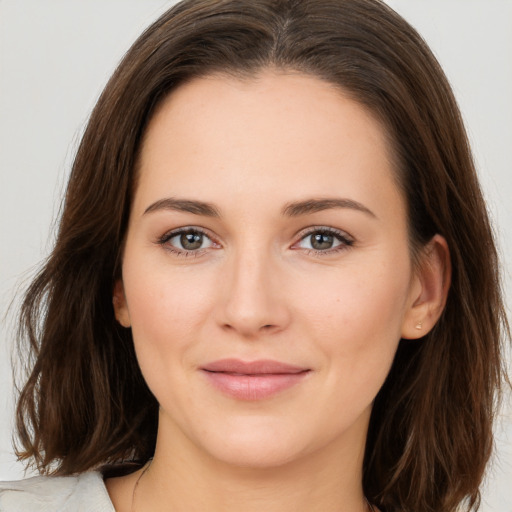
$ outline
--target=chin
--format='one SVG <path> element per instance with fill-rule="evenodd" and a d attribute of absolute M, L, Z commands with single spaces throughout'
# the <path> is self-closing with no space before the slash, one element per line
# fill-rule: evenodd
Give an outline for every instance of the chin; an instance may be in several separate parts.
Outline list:
<path fill-rule="evenodd" d="M 301 433 L 289 425 L 284 425 L 265 419 L 250 418 L 250 421 L 236 421 L 237 425 L 225 425 L 221 428 L 202 432 L 195 445 L 214 459 L 222 463 L 240 468 L 269 469 L 284 465 L 300 458 L 307 449 L 309 443 L 304 435 L 293 435 Z"/>
<path fill-rule="evenodd" d="M 260 470 L 270 470 L 274 468 L 278 468 L 300 459 L 302 450 L 291 446 L 285 442 L 277 444 L 275 438 L 272 443 L 267 440 L 259 442 L 240 442 L 240 439 L 235 442 L 229 442 L 224 446 L 217 449 L 213 448 L 209 452 L 217 461 L 233 467 Z"/>
<path fill-rule="evenodd" d="M 331 450 L 331 446 L 339 441 L 335 433 L 329 430 L 322 432 L 310 428 L 302 422 L 282 422 L 270 421 L 266 418 L 258 421 L 245 421 L 218 431 L 204 432 L 201 441 L 203 450 L 207 451 L 211 457 L 224 464 L 235 467 L 257 470 L 269 470 L 300 462 L 299 461 L 313 458 Z"/>

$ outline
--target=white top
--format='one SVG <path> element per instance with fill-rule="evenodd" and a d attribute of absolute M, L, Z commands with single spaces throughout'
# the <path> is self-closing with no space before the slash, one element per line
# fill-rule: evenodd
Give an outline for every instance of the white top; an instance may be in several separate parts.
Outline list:
<path fill-rule="evenodd" d="M 110 499 L 104 483 L 102 474 L 98 472 L 87 472 L 74 476 L 58 477 L 40 476 L 18 481 L 0 482 L 0 512 L 116 512 Z"/>

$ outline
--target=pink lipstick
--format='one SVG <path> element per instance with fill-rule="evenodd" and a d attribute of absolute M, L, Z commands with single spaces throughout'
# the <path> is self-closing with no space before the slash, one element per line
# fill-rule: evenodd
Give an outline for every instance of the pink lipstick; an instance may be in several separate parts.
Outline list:
<path fill-rule="evenodd" d="M 233 359 L 223 359 L 208 364 L 201 368 L 204 374 L 212 385 L 223 393 L 240 400 L 261 400 L 270 397 L 299 383 L 310 373 L 310 369 L 270 360 L 260 360 L 249 362 Z"/>

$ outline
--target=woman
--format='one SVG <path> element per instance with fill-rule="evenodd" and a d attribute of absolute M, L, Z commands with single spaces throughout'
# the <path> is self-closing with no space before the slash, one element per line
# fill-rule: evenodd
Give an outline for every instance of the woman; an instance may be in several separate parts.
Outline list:
<path fill-rule="evenodd" d="M 49 261 L 27 292 L 20 319 L 36 361 L 18 402 L 19 456 L 35 462 L 41 472 L 59 475 L 3 485 L 0 495 L 1 510 L 35 510 L 50 502 L 51 510 L 171 510 L 446 511 L 478 507 L 478 490 L 491 448 L 495 398 L 503 377 L 499 345 L 507 325 L 500 295 L 496 251 L 463 127 L 451 90 L 435 59 L 415 31 L 385 5 L 372 0 L 220 1 L 181 2 L 147 30 L 128 52 L 97 103 L 75 159 L 56 245 Z"/>

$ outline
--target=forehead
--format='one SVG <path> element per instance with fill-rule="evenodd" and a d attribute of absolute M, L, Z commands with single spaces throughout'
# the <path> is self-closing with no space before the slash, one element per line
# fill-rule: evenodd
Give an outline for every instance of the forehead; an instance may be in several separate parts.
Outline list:
<path fill-rule="evenodd" d="M 171 129 L 172 117 L 179 125 L 179 132 L 190 128 L 198 135 L 214 135 L 207 133 L 208 126 L 217 123 L 227 130 L 241 127 L 240 136 L 252 130 L 255 135 L 260 128 L 267 133 L 274 125 L 274 132 L 286 128 L 289 142 L 295 142 L 291 137 L 299 135 L 306 137 L 322 136 L 329 142 L 328 128 L 348 117 L 351 125 L 350 131 L 356 135 L 357 129 L 363 129 L 366 138 L 378 143 L 387 154 L 387 131 L 373 114 L 359 102 L 352 100 L 349 93 L 338 86 L 314 76 L 292 71 L 268 69 L 247 77 L 236 77 L 224 74 L 209 75 L 191 80 L 180 86 L 169 94 L 158 107 L 145 133 L 145 143 L 149 137 L 154 138 L 154 131 L 160 131 L 164 123 Z M 276 142 L 286 142 L 285 137 L 277 137 Z M 235 137 L 237 132 L 231 130 L 230 137 Z"/>
<path fill-rule="evenodd" d="M 292 72 L 287 73 L 268 70 L 248 79 L 239 79 L 222 75 L 215 75 L 196 79 L 176 89 L 163 101 L 148 126 L 140 156 L 139 197 L 167 194 L 199 195 L 201 200 L 227 199 L 230 192 L 246 198 L 271 191 L 277 200 L 299 199 L 303 196 L 324 196 L 334 191 L 341 194 L 346 192 L 362 198 L 370 192 L 376 195 L 389 192 L 395 201 L 398 193 L 394 178 L 394 167 L 386 131 L 370 112 L 334 85 L 314 77 Z"/>

